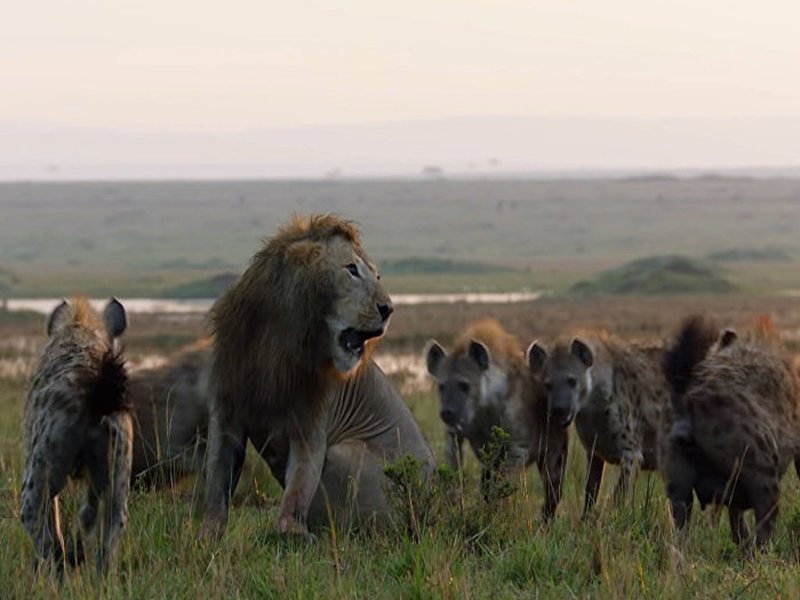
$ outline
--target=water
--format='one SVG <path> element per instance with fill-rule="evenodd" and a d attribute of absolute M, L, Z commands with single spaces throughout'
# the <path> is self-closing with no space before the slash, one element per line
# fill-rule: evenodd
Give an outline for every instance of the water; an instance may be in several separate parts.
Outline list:
<path fill-rule="evenodd" d="M 410 305 L 465 303 L 470 304 L 501 304 L 537 301 L 541 296 L 542 292 L 509 292 L 507 293 L 453 293 L 431 294 L 392 294 L 393 303 L 397 306 Z M 214 303 L 214 299 L 173 299 L 131 298 L 121 300 L 128 312 L 143 314 L 165 313 L 186 314 L 205 314 Z M 10 299 L 4 302 L 7 309 L 13 311 L 27 310 L 48 315 L 62 299 Z M 108 299 L 91 299 L 90 301 L 96 309 L 102 310 Z"/>

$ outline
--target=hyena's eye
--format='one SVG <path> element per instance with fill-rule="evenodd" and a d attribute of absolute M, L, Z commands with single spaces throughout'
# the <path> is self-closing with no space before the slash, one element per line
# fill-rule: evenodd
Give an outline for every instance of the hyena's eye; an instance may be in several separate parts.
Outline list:
<path fill-rule="evenodd" d="M 361 278 L 361 276 L 359 272 L 356 264 L 352 263 L 349 264 L 345 266 L 351 276 L 355 278 Z"/>
<path fill-rule="evenodd" d="M 461 381 L 459 382 L 458 383 L 458 387 L 460 391 L 464 393 L 468 393 L 470 388 L 469 382 Z"/>
<path fill-rule="evenodd" d="M 445 387 L 444 383 L 439 383 L 438 385 L 438 389 L 440 394 L 444 393 Z"/>
<path fill-rule="evenodd" d="M 544 387 L 547 392 L 551 392 L 553 388 L 553 383 L 550 381 L 548 381 L 544 383 Z"/>
<path fill-rule="evenodd" d="M 574 388 L 577 386 L 577 381 L 575 377 L 568 377 L 567 380 L 569 387 Z"/>

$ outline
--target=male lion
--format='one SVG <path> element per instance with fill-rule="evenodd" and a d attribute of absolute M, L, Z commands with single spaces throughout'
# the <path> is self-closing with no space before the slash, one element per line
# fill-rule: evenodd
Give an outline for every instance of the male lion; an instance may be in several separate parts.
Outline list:
<path fill-rule="evenodd" d="M 221 533 L 226 523 L 230 497 L 237 484 L 245 455 L 246 440 L 251 440 L 284 488 L 278 523 L 280 533 L 308 536 L 307 520 L 325 521 L 330 507 L 334 512 L 354 510 L 361 517 L 387 515 L 389 508 L 383 493 L 383 465 L 409 452 L 431 470 L 434 459 L 412 416 L 383 373 L 369 358 L 372 346 L 385 331 L 393 307 L 380 282 L 376 268 L 360 245 L 359 234 L 354 224 L 334 215 L 296 216 L 264 244 L 240 279 L 220 298 L 211 311 L 214 336 L 211 383 L 216 387 L 211 409 L 204 534 Z"/>
<path fill-rule="evenodd" d="M 503 468 L 511 473 L 520 471 L 535 462 L 542 477 L 546 496 L 542 515 L 546 521 L 553 516 L 560 497 L 569 435 L 560 422 L 550 421 L 546 394 L 541 384 L 525 364 L 523 352 L 516 339 L 504 330 L 496 320 L 488 318 L 472 322 L 459 336 L 450 355 L 434 340 L 429 341 L 425 354 L 428 372 L 437 382 L 441 405 L 440 416 L 446 427 L 445 460 L 454 469 L 462 464 L 461 446 L 466 438 L 476 456 L 482 460 L 482 481 L 487 480 L 498 465 L 487 464 L 485 450 L 492 440 L 493 429 L 498 426 L 510 436 Z"/>

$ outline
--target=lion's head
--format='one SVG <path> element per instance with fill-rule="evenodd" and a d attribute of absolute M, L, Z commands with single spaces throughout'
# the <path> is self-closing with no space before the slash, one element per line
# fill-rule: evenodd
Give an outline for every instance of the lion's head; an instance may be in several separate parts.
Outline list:
<path fill-rule="evenodd" d="M 215 339 L 215 376 L 218 381 L 243 389 L 253 388 L 256 395 L 279 396 L 270 401 L 287 402 L 289 396 L 317 394 L 329 372 L 347 377 L 367 360 L 370 343 L 384 333 L 393 310 L 391 300 L 380 282 L 376 267 L 361 247 L 358 230 L 351 222 L 334 215 L 312 215 L 307 217 L 296 216 L 264 244 L 242 276 L 215 305 L 212 316 Z"/>
<path fill-rule="evenodd" d="M 393 310 L 391 300 L 381 284 L 377 269 L 357 243 L 337 235 L 326 242 L 326 250 L 320 259 L 320 268 L 332 278 L 334 292 L 332 305 L 327 313 L 326 321 L 331 359 L 335 369 L 341 373 L 351 372 L 360 362 L 370 341 L 383 335 Z"/>

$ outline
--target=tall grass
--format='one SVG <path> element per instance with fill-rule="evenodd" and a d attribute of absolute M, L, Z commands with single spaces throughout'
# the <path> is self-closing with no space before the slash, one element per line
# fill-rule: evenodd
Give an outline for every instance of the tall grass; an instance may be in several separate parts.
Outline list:
<path fill-rule="evenodd" d="M 583 455 L 573 439 L 563 500 L 553 523 L 547 527 L 540 520 L 542 493 L 539 477 L 532 469 L 509 498 L 497 498 L 488 506 L 480 494 L 475 460 L 470 460 L 464 478 L 413 497 L 418 505 L 416 528 L 399 519 L 396 526 L 378 531 L 329 529 L 319 532 L 318 542 L 310 545 L 276 536 L 275 527 L 280 492 L 261 460 L 249 455 L 223 540 L 212 545 L 198 541 L 200 487 L 189 479 L 176 489 L 160 491 L 135 490 L 130 499 L 130 523 L 122 541 L 118 569 L 102 579 L 90 567 L 68 572 L 60 583 L 55 577 L 35 573 L 32 548 L 18 521 L 18 492 L 21 464 L 20 420 L 25 383 L 20 380 L 0 380 L 0 577 L 0 596 L 12 598 L 64 597 L 69 598 L 386 598 L 523 597 L 540 598 L 603 597 L 791 598 L 800 596 L 800 567 L 797 562 L 800 527 L 800 486 L 794 472 L 784 479 L 780 520 L 772 546 L 750 559 L 731 544 L 726 518 L 709 511 L 696 513 L 688 530 L 680 535 L 673 530 L 660 479 L 654 474 L 639 474 L 633 496 L 621 507 L 614 506 L 608 493 L 616 480 L 616 469 L 609 467 L 595 517 L 583 522 L 579 518 L 582 499 Z M 437 402 L 432 392 L 413 394 L 406 399 L 438 456 L 442 454 L 443 434 L 437 418 Z M 64 493 L 65 522 L 73 523 L 80 496 L 73 486 Z"/>

